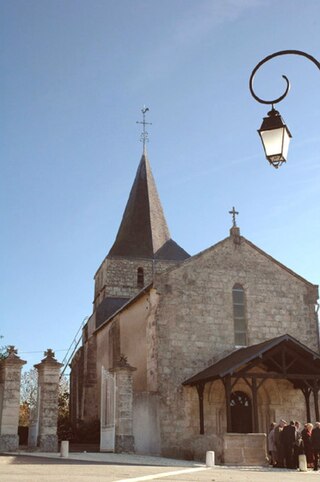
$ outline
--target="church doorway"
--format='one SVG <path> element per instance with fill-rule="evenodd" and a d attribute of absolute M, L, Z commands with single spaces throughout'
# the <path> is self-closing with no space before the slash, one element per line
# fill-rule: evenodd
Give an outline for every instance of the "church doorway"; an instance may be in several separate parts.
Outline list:
<path fill-rule="evenodd" d="M 231 414 L 231 432 L 236 433 L 252 433 L 252 407 L 251 400 L 247 394 L 241 391 L 236 391 L 231 394 L 230 400 Z"/>

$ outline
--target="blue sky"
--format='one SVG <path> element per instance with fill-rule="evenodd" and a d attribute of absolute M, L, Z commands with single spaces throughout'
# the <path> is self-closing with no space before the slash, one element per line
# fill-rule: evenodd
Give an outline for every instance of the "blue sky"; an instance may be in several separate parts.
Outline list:
<path fill-rule="evenodd" d="M 272 169 L 266 161 L 256 132 L 268 109 L 254 101 L 248 89 L 248 79 L 253 68 L 266 55 L 282 49 L 299 49 L 320 58 L 320 4 L 318 0 L 163 0 L 28 0 L 1 0 L 0 5 L 0 52 L 2 71 L 0 79 L 1 181 L 1 324 L 2 344 L 14 344 L 31 366 L 42 358 L 43 351 L 51 347 L 61 361 L 83 319 L 92 313 L 93 275 L 113 243 L 141 155 L 140 131 L 141 109 L 144 104 L 149 107 L 149 157 L 172 237 L 192 255 L 227 237 L 231 223 L 230 210 L 234 205 L 240 213 L 238 221 L 242 234 L 271 255 L 313 283 L 320 282 L 319 225 L 320 146 L 319 127 L 320 110 L 319 71 L 310 61 L 294 56 L 274 60 L 259 71 L 256 81 L 257 94 L 266 98 L 280 96 L 284 86 L 281 75 L 286 73 L 292 84 L 290 95 L 278 106 L 293 135 L 288 163 L 279 170 Z"/>

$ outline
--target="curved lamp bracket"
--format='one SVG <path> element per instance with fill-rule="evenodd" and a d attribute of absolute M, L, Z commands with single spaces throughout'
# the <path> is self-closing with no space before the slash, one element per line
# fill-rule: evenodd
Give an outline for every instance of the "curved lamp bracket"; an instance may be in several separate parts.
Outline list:
<path fill-rule="evenodd" d="M 266 57 L 261 61 L 257 65 L 253 70 L 250 77 L 249 84 L 250 91 L 255 100 L 259 102 L 259 103 L 273 105 L 283 100 L 287 95 L 290 89 L 290 83 L 288 79 L 285 75 L 282 75 L 286 82 L 286 88 L 284 93 L 279 97 L 273 100 L 264 100 L 257 96 L 254 91 L 253 86 L 254 78 L 256 73 L 261 66 L 270 60 L 276 57 L 284 55 L 297 55 L 305 57 L 313 62 L 318 68 L 320 71 L 320 62 L 316 60 L 313 56 L 302 51 L 296 50 L 284 50 L 282 51 L 276 52 Z"/>

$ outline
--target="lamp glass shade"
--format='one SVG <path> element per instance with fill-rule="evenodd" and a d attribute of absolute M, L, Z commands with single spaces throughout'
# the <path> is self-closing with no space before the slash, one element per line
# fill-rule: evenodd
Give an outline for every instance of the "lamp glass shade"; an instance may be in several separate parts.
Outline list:
<path fill-rule="evenodd" d="M 260 134 L 263 145 L 265 151 L 266 157 L 273 165 L 281 163 L 286 162 L 287 158 L 289 145 L 290 141 L 290 136 L 285 126 L 280 128 L 270 130 L 260 131 Z"/>
<path fill-rule="evenodd" d="M 273 108 L 263 120 L 261 127 L 258 131 L 262 141 L 266 157 L 273 166 L 277 168 L 287 160 L 288 151 L 291 135 L 290 131 L 284 122 L 278 111 L 276 111 Z"/>

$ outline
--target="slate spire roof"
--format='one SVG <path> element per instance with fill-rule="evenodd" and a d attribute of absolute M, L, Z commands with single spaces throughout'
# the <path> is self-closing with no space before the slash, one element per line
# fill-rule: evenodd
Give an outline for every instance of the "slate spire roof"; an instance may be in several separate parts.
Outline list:
<path fill-rule="evenodd" d="M 127 203 L 116 239 L 107 257 L 158 258 L 173 259 L 184 259 L 190 256 L 171 239 L 170 235 L 148 159 L 146 149 L 144 149 L 137 171 L 136 176 Z M 156 256 L 158 251 L 161 256 Z"/>

